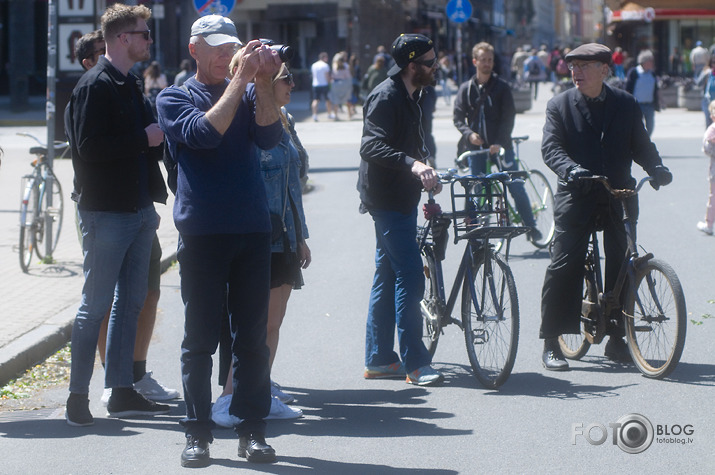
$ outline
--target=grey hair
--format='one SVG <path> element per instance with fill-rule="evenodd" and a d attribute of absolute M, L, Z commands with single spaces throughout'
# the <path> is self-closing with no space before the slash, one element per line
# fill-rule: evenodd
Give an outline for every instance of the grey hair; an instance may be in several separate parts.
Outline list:
<path fill-rule="evenodd" d="M 645 62 L 650 61 L 654 61 L 654 56 L 651 50 L 643 50 L 638 54 L 637 61 L 638 64 L 642 64 Z"/>

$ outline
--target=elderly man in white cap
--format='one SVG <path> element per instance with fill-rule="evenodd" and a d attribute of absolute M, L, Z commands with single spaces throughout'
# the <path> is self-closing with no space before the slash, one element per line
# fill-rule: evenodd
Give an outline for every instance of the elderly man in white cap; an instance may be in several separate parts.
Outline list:
<path fill-rule="evenodd" d="M 644 126 L 642 113 L 635 98 L 624 91 L 610 87 L 604 83 L 610 72 L 611 50 L 604 45 L 590 43 L 579 46 L 565 56 L 575 86 L 548 101 L 542 143 L 542 153 L 545 164 L 551 168 L 559 178 L 555 201 L 555 235 L 550 249 L 551 262 L 547 269 L 542 290 L 542 320 L 539 337 L 545 340 L 542 362 L 546 370 L 563 371 L 569 368 L 557 341 L 560 334 L 579 334 L 583 284 L 583 269 L 589 238 L 599 219 L 603 226 L 606 262 L 605 291 L 613 289 L 626 248 L 626 239 L 620 203 L 611 201 L 603 186 L 591 186 L 593 182 L 582 178 L 594 175 L 606 176 L 614 189 L 635 188 L 635 179 L 630 175 L 633 159 L 656 179 L 650 184 L 656 189 L 671 182 L 672 176 L 662 161 Z M 607 329 L 609 337 L 604 356 L 619 362 L 630 362 L 619 311 Z M 631 207 L 634 223 L 637 218 L 637 199 L 626 203 Z"/>
<path fill-rule="evenodd" d="M 192 26 L 189 51 L 197 64 L 197 73 L 180 87 L 168 87 L 157 98 L 160 128 L 164 131 L 169 152 L 177 165 L 174 220 L 180 235 L 177 257 L 181 267 L 181 292 L 185 307 L 185 332 L 181 356 L 183 384 L 187 415 L 182 421 L 187 439 L 181 458 L 182 467 L 202 467 L 210 464 L 209 445 L 212 441 L 211 398 L 210 381 L 213 355 L 219 342 L 222 306 L 227 305 L 233 339 L 234 390 L 229 413 L 241 420 L 234 428 L 239 437 L 238 455 L 252 462 L 273 462 L 276 458 L 274 449 L 265 442 L 265 417 L 269 412 L 271 401 L 268 348 L 266 342 L 270 260 L 271 228 L 267 201 L 258 158 L 252 147 L 271 149 L 279 143 L 283 131 L 273 96 L 272 79 L 282 65 L 278 54 L 256 40 L 249 42 L 237 53 L 240 43 L 233 21 L 217 14 L 199 18 Z M 231 80 L 227 79 L 233 54 L 237 54 L 237 69 Z"/>

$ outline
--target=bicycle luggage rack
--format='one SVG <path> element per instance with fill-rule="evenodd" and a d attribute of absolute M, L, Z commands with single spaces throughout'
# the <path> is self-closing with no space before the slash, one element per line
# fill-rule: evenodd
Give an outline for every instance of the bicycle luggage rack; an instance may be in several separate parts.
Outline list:
<path fill-rule="evenodd" d="M 480 240 L 493 239 L 510 239 L 529 231 L 530 227 L 510 225 L 507 204 L 507 188 L 504 181 L 509 179 L 510 174 L 502 172 L 486 176 L 471 176 L 455 177 L 451 180 L 450 187 L 454 235 L 454 243 L 464 239 L 476 239 Z M 498 188 L 491 185 L 493 181 L 502 181 L 502 186 Z M 459 206 L 458 201 L 464 203 L 464 207 Z M 462 189 L 457 188 L 458 183 Z"/>

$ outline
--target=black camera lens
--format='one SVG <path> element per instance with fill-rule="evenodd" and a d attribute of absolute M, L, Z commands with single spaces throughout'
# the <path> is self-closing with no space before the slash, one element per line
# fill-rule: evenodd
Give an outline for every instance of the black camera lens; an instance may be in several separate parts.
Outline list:
<path fill-rule="evenodd" d="M 282 62 L 287 62 L 291 60 L 294 56 L 294 50 L 291 46 L 285 45 L 276 44 L 273 40 L 264 38 L 259 40 L 262 44 L 269 46 L 273 50 L 277 52 Z"/>

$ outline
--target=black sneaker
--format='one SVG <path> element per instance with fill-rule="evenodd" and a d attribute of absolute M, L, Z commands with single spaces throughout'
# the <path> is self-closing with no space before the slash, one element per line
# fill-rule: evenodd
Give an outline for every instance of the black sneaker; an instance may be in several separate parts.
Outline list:
<path fill-rule="evenodd" d="M 144 397 L 132 388 L 114 388 L 108 402 L 107 408 L 108 416 L 118 418 L 136 416 L 147 416 L 165 414 L 170 411 L 170 406 L 162 404 L 158 404 Z"/>
<path fill-rule="evenodd" d="M 89 408 L 89 404 L 88 395 L 82 394 L 70 393 L 66 405 L 65 417 L 68 424 L 72 426 L 80 427 L 89 426 L 94 424 L 94 420 Z"/>

